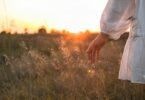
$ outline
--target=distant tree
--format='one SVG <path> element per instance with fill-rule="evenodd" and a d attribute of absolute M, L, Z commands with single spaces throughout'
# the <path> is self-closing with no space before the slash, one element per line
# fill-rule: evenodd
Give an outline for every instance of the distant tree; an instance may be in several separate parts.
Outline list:
<path fill-rule="evenodd" d="M 3 35 L 7 34 L 7 32 L 6 31 L 2 31 L 0 34 Z"/>
<path fill-rule="evenodd" d="M 55 29 L 51 29 L 50 32 L 51 34 L 55 34 L 56 32 L 56 30 Z"/>
<path fill-rule="evenodd" d="M 28 34 L 28 29 L 26 27 L 24 30 L 24 34 Z"/>
<path fill-rule="evenodd" d="M 61 34 L 63 33 L 59 30 L 55 29 L 51 29 L 50 32 L 52 34 Z"/>
<path fill-rule="evenodd" d="M 43 26 L 38 29 L 38 34 L 47 34 L 47 31 L 45 27 Z"/>
<path fill-rule="evenodd" d="M 85 32 L 86 34 L 90 34 L 91 33 L 90 30 L 86 30 Z"/>

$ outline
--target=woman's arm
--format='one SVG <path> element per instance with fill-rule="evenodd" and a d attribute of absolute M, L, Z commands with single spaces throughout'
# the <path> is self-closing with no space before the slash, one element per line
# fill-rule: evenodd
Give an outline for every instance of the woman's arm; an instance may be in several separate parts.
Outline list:
<path fill-rule="evenodd" d="M 121 35 L 122 34 L 129 28 L 130 21 L 127 19 L 131 18 L 129 17 L 134 15 L 133 14 L 134 10 L 133 5 L 135 1 L 136 0 L 109 0 L 105 8 L 101 18 L 100 25 L 101 30 L 101 34 L 98 35 L 90 44 L 87 50 L 88 56 L 90 62 L 93 63 L 96 61 L 94 60 L 98 61 L 100 49 L 111 39 L 118 39 Z M 97 57 L 96 59 L 94 58 Z"/>

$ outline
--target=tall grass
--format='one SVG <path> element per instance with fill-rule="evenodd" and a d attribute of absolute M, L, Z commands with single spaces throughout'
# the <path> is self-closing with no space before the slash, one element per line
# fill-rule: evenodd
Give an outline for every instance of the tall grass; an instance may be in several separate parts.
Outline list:
<path fill-rule="evenodd" d="M 87 58 L 85 51 L 87 47 L 90 40 L 92 39 L 86 40 L 88 39 L 78 40 L 72 39 L 68 39 L 64 37 L 61 38 L 41 36 L 29 36 L 29 35 L 24 38 L 24 36 L 10 36 L 4 35 L 0 37 L 1 38 L 0 42 L 1 46 L 0 55 L 7 55 L 6 63 L 0 64 L 0 100 L 145 100 L 145 89 L 144 85 L 136 84 L 132 84 L 126 81 L 121 81 L 117 79 L 118 75 L 120 61 L 126 39 L 121 39 L 117 41 L 113 41 L 109 43 L 101 50 L 100 59 L 98 63 L 91 65 L 88 63 Z"/>

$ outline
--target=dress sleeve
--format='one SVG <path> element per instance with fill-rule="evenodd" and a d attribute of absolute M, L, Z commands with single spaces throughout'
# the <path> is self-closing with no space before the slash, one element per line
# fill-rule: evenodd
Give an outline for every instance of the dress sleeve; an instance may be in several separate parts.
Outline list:
<path fill-rule="evenodd" d="M 132 15 L 133 17 L 134 9 L 134 4 L 135 0 L 108 0 L 108 2 L 103 12 L 100 23 L 101 32 L 104 34 L 109 35 L 109 36 L 111 39 L 115 39 L 115 40 L 119 38 L 129 27 L 130 25 L 130 21 Z"/>

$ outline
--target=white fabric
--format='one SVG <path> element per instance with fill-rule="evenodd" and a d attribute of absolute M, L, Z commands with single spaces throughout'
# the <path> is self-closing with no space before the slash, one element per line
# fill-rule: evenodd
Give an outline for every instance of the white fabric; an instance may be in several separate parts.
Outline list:
<path fill-rule="evenodd" d="M 102 15 L 101 22 L 100 21 L 101 32 L 110 36 L 110 38 L 114 39 L 118 39 L 129 27 L 131 28 L 130 32 L 129 37 L 125 46 L 124 51 L 122 58 L 119 74 L 119 79 L 125 80 L 129 80 L 133 83 L 140 83 L 145 84 L 145 0 L 109 0 L 106 6 Z"/>

